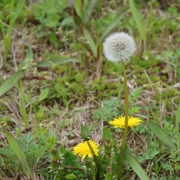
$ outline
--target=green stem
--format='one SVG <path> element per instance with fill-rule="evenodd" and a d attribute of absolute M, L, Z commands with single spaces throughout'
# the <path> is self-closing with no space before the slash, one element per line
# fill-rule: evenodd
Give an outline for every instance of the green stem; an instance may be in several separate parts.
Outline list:
<path fill-rule="evenodd" d="M 97 157 L 94 152 L 93 149 L 90 144 L 89 141 L 86 141 L 90 149 L 92 154 L 93 154 L 93 156 L 96 166 L 97 170 L 96 175 L 96 180 L 100 180 L 100 173 L 101 169 L 100 164 Z"/>
<path fill-rule="evenodd" d="M 120 179 L 122 175 L 123 159 L 124 152 L 126 144 L 126 141 L 128 129 L 128 90 L 127 81 L 126 70 L 124 61 L 122 61 L 122 66 L 124 81 L 124 86 L 125 102 L 125 126 L 123 134 L 122 143 L 120 151 L 120 156 L 118 164 L 117 173 L 117 180 L 121 180 Z"/>
<path fill-rule="evenodd" d="M 95 175 L 93 166 L 92 161 L 93 160 L 90 160 L 90 164 L 92 176 L 92 180 L 95 180 Z"/>

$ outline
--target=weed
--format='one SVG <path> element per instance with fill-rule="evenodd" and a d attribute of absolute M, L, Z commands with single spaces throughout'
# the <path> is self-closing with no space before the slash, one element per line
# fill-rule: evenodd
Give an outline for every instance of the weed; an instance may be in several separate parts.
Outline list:
<path fill-rule="evenodd" d="M 4 23 L 0 22 L 0 26 L 3 34 L 4 50 L 4 61 L 6 61 L 8 54 L 9 56 L 9 51 L 10 47 L 11 39 L 13 27 L 15 23 L 15 22 L 22 10 L 24 6 L 25 2 L 26 1 L 20 2 L 16 5 L 16 8 L 15 6 L 14 8 L 15 4 L 14 0 L 12 0 L 10 4 L 10 15 L 11 15 L 8 28 L 7 29 L 6 31 L 6 26 L 5 28 Z"/>
<path fill-rule="evenodd" d="M 1 44 L 5 47 L 0 49 L 0 133 L 0 179 L 67 179 L 71 180 L 78 179 L 104 179 L 109 180 L 116 179 L 118 163 L 123 159 L 122 179 L 142 179 L 163 180 L 167 179 L 178 180 L 180 176 L 179 157 L 180 144 L 179 139 L 179 82 L 180 78 L 179 63 L 179 27 L 178 2 L 172 0 L 168 6 L 165 1 L 162 7 L 162 0 L 149 0 L 148 3 L 131 1 L 75 0 L 72 4 L 64 0 L 60 1 L 52 0 L 27 1 L 1 0 L 0 5 L 0 32 Z M 115 119 L 123 120 L 125 112 L 124 104 L 127 97 L 124 93 L 123 79 L 124 66 L 105 61 L 102 51 L 105 37 L 114 32 L 121 32 L 123 31 L 134 36 L 137 47 L 135 55 L 126 63 L 127 71 L 128 100 L 129 116 L 137 117 L 142 120 L 142 124 L 133 128 L 128 128 L 127 141 L 122 158 L 120 158 L 123 129 L 110 127 L 109 122 Z M 87 158 L 82 159 L 73 154 L 74 147 L 83 140 L 87 141 L 92 138 L 98 146 L 98 156 L 95 156 L 94 146 L 83 146 L 93 158 Z"/>

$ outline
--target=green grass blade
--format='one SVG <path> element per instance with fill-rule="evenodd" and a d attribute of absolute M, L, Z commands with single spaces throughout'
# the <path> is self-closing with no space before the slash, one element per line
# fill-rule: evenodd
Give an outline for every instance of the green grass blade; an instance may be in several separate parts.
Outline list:
<path fill-rule="evenodd" d="M 13 27 L 15 22 L 23 8 L 25 3 L 25 0 L 24 0 L 20 2 L 19 2 L 16 8 L 16 11 L 14 12 L 12 17 L 11 17 L 7 33 L 7 38 L 3 39 L 6 41 L 4 41 L 5 45 L 5 60 L 8 55 L 9 51 L 9 50 L 11 39 Z"/>
<path fill-rule="evenodd" d="M 177 139 L 177 145 L 179 151 L 180 149 L 180 104 L 179 104 L 176 114 L 176 125 Z"/>
<path fill-rule="evenodd" d="M 132 168 L 137 175 L 141 180 L 149 180 L 149 178 L 144 170 L 140 165 L 133 157 L 134 156 L 131 156 L 129 151 L 126 149 L 125 152 L 125 158 Z"/>
<path fill-rule="evenodd" d="M 3 95 L 13 87 L 22 76 L 23 75 L 23 71 L 19 71 L 14 74 L 6 81 L 0 86 L 0 97 Z"/>
<path fill-rule="evenodd" d="M 9 145 L 17 157 L 21 163 L 22 165 L 22 169 L 25 175 L 26 175 L 29 179 L 31 175 L 31 171 L 26 159 L 26 157 L 24 153 L 16 140 L 6 129 L 3 129 L 3 130 L 6 135 L 6 137 L 8 141 Z"/>
<path fill-rule="evenodd" d="M 25 104 L 25 95 L 23 89 L 22 81 L 20 79 L 20 82 L 18 88 L 21 99 L 21 102 L 19 106 L 20 111 L 24 122 L 26 127 L 28 127 L 28 118 L 26 109 Z"/>
<path fill-rule="evenodd" d="M 23 0 L 19 2 L 16 8 L 16 10 L 12 18 L 10 24 L 12 22 L 13 24 L 18 17 L 24 6 L 25 2 L 25 0 Z"/>
<path fill-rule="evenodd" d="M 174 150 L 176 150 L 176 146 L 175 145 L 172 141 L 170 137 L 167 135 L 165 131 L 160 128 L 157 124 L 151 121 L 148 121 L 147 124 L 148 126 L 155 135 L 165 144 L 169 147 L 173 149 Z"/>
<path fill-rule="evenodd" d="M 7 39 L 6 38 L 6 30 L 5 32 L 6 29 L 3 21 L 0 19 L 0 26 L 3 37 L 3 40 Z"/>
<path fill-rule="evenodd" d="M 87 41 L 91 51 L 96 58 L 97 56 L 97 47 L 91 35 L 87 29 L 83 29 L 85 30 L 83 32 L 85 37 Z"/>
<path fill-rule="evenodd" d="M 146 40 L 146 35 L 144 30 L 144 26 L 142 21 L 142 17 L 140 13 L 136 7 L 134 1 L 135 0 L 129 0 L 130 9 L 133 16 L 134 20 L 135 21 L 139 31 L 141 37 L 145 42 Z"/>
<path fill-rule="evenodd" d="M 120 21 L 124 15 L 124 13 L 122 13 L 119 15 L 114 19 L 112 21 L 105 29 L 103 34 L 101 36 L 99 40 L 99 44 L 100 44 L 111 30 L 117 26 L 120 22 Z"/>

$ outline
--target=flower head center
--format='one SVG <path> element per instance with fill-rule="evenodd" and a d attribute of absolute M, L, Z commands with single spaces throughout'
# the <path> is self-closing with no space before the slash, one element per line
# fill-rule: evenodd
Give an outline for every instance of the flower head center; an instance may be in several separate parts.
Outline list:
<path fill-rule="evenodd" d="M 116 41 L 118 42 L 114 42 L 112 45 L 112 47 L 115 51 L 119 51 L 127 49 L 126 48 L 125 42 L 121 41 L 121 42 Z"/>
<path fill-rule="evenodd" d="M 126 33 L 122 32 L 118 32 L 118 33 L 111 34 L 111 35 L 107 37 L 103 44 L 103 49 L 105 57 L 110 61 L 115 62 L 125 61 L 129 59 L 133 54 L 136 49 L 135 41 L 134 40 L 131 36 Z"/>

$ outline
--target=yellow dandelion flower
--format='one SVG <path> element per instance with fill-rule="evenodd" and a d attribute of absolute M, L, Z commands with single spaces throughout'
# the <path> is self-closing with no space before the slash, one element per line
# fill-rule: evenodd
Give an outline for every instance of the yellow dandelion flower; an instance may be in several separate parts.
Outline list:
<path fill-rule="evenodd" d="M 113 120 L 109 122 L 109 124 L 114 126 L 114 128 L 125 128 L 125 117 L 123 116 L 116 118 Z M 139 125 L 142 121 L 142 120 L 136 117 L 128 117 L 128 127 L 133 127 Z"/>
<path fill-rule="evenodd" d="M 82 161 L 87 155 L 90 159 L 91 158 L 93 157 L 93 154 L 92 154 L 87 142 L 87 141 L 83 141 L 85 142 L 80 143 L 73 148 L 73 153 L 74 155 L 78 155 L 82 157 Z M 88 141 L 91 146 L 95 155 L 98 156 L 98 150 L 99 152 L 98 148 L 99 146 L 92 140 L 88 140 Z"/>

